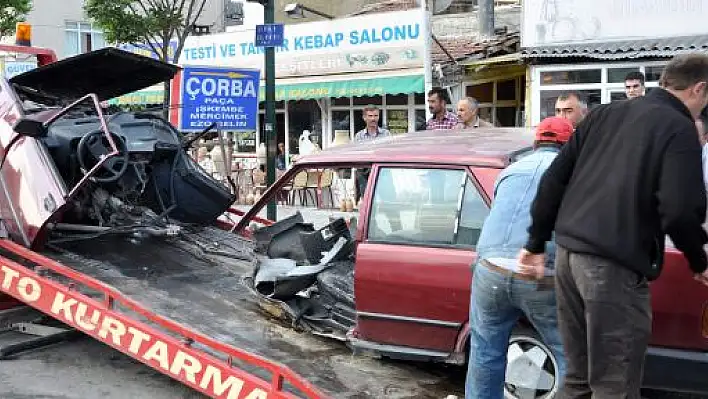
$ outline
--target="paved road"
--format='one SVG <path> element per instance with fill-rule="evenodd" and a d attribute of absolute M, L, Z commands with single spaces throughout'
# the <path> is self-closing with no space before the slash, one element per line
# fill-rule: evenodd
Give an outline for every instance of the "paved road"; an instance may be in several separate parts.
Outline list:
<path fill-rule="evenodd" d="M 37 351 L 24 354 L 13 360 L 0 361 L 0 399 L 126 399 L 201 399 L 205 397 L 185 387 L 169 378 L 90 338 L 83 337 L 74 341 L 60 344 Z M 654 392 L 645 392 L 644 399 L 704 399 L 708 396 L 670 395 Z M 464 378 L 459 372 L 459 378 Z"/>
<path fill-rule="evenodd" d="M 7 399 L 123 399 L 127 398 L 174 399 L 200 399 L 205 397 L 97 341 L 86 337 L 82 337 L 74 341 L 60 344 L 33 352 L 23 354 L 16 359 L 0 361 L 0 398 Z"/>

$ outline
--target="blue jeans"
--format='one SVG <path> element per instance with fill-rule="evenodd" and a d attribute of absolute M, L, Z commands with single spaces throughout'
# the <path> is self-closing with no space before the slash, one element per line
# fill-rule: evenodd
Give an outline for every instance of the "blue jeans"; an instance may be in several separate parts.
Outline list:
<path fill-rule="evenodd" d="M 471 291 L 470 314 L 470 352 L 466 384 L 466 399 L 503 399 L 504 385 L 507 362 L 507 353 L 510 336 L 520 317 L 525 316 L 551 350 L 556 357 L 559 369 L 556 378 L 559 382 L 567 369 L 558 327 L 555 290 L 553 286 L 543 287 L 536 282 L 511 277 L 490 269 L 481 262 L 475 266 Z"/>

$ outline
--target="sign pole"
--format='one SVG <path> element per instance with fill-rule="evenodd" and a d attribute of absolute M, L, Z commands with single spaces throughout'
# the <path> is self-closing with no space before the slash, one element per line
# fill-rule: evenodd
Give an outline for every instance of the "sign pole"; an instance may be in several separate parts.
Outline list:
<path fill-rule="evenodd" d="M 424 41 L 423 59 L 424 67 L 424 97 L 427 98 L 427 94 L 432 88 L 433 84 L 432 73 L 432 33 L 430 12 L 427 7 L 427 0 L 420 0 L 420 9 L 422 13 L 422 33 Z M 428 107 L 425 107 L 426 117 L 426 121 L 433 117 Z"/>
<path fill-rule="evenodd" d="M 275 181 L 275 159 L 277 155 L 277 139 L 275 101 L 275 50 L 274 46 L 269 46 L 265 48 L 265 92 L 266 96 L 265 109 L 265 125 L 267 156 L 266 163 L 266 177 L 267 187 L 271 187 Z M 264 0 L 264 24 L 274 24 L 274 4 L 275 0 Z M 267 218 L 273 221 L 277 221 L 277 210 L 275 197 L 267 203 Z"/>

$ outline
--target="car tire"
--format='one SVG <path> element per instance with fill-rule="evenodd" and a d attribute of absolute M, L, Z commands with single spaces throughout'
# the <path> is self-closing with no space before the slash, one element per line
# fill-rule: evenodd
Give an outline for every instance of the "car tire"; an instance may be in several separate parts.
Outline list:
<path fill-rule="evenodd" d="M 543 341 L 538 333 L 529 327 L 518 327 L 512 332 L 507 353 L 507 361 L 506 378 L 504 388 L 504 398 L 509 399 L 552 399 L 556 394 L 560 386 L 557 376 L 558 365 L 557 360 L 549 348 Z"/>

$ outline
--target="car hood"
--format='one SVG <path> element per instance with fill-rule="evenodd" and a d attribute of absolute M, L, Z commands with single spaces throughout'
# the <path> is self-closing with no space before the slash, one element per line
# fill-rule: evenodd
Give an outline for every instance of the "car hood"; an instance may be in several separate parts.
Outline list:
<path fill-rule="evenodd" d="M 40 95 L 49 96 L 70 100 L 74 100 L 90 93 L 96 94 L 101 101 L 106 100 L 154 85 L 158 83 L 172 79 L 180 68 L 176 65 L 167 63 L 116 48 L 109 47 L 68 58 L 34 69 L 11 78 L 10 82 L 23 88 L 25 92 L 33 91 Z"/>

